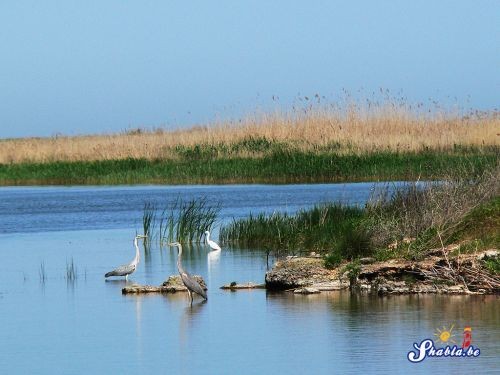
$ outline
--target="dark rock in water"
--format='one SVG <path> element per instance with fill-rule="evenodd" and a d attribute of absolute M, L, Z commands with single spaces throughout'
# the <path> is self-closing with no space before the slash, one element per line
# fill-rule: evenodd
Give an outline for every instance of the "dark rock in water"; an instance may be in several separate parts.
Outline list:
<path fill-rule="evenodd" d="M 169 277 L 162 285 L 158 286 L 144 285 L 134 284 L 127 286 L 122 289 L 122 294 L 135 294 L 158 293 L 167 293 L 186 292 L 187 290 L 182 281 L 179 275 L 169 276 Z M 205 282 L 201 276 L 195 275 L 193 277 L 197 280 L 201 287 L 205 290 L 207 289 Z"/>
<path fill-rule="evenodd" d="M 306 295 L 311 294 L 316 294 L 320 293 L 320 290 L 317 289 L 312 287 L 305 287 L 303 288 L 298 288 L 294 290 L 294 293 L 297 294 L 302 294 Z"/>
<path fill-rule="evenodd" d="M 251 282 L 247 282 L 249 283 L 232 283 L 224 285 L 219 289 L 230 290 L 253 289 L 263 289 L 265 288 L 265 284 L 258 284 Z"/>

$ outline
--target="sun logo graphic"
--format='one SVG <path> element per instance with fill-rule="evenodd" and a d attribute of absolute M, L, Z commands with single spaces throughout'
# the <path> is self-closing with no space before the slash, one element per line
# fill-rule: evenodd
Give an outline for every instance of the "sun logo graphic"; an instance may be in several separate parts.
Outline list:
<path fill-rule="evenodd" d="M 448 329 L 445 325 L 441 329 L 437 328 L 434 334 L 436 338 L 436 343 L 444 344 L 444 347 L 437 347 L 433 339 L 425 339 L 418 343 L 413 344 L 415 351 L 409 351 L 407 355 L 408 360 L 413 363 L 417 363 L 421 362 L 428 357 L 444 357 L 459 358 L 478 357 L 480 354 L 480 349 L 476 347 L 472 346 L 472 329 L 469 325 L 464 328 L 462 346 L 458 347 L 456 342 L 454 339 L 456 335 L 453 331 L 455 325 L 451 325 Z"/>
<path fill-rule="evenodd" d="M 454 335 L 453 331 L 454 325 L 451 325 L 451 326 L 448 330 L 444 325 L 442 329 L 437 328 L 435 333 L 434 334 L 441 343 L 444 344 L 452 343 L 456 344 L 456 341 L 453 340 Z"/>

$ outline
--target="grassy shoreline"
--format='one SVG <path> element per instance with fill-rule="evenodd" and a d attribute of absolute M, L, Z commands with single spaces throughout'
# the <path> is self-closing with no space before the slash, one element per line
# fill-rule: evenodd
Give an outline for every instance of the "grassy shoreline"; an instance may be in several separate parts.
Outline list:
<path fill-rule="evenodd" d="M 402 258 L 412 260 L 423 260 L 431 249 L 439 249 L 450 245 L 457 254 L 490 249 L 498 249 L 500 245 L 500 235 L 498 228 L 500 218 L 499 169 L 495 168 L 473 178 L 469 174 L 461 177 L 449 177 L 444 184 L 428 182 L 419 185 L 414 182 L 404 184 L 391 191 L 386 187 L 374 192 L 370 200 L 362 207 L 333 202 L 320 204 L 308 209 L 303 209 L 292 215 L 276 212 L 270 215 L 259 214 L 235 220 L 221 227 L 220 235 L 222 242 L 237 244 L 247 247 L 258 247 L 277 252 L 306 254 L 312 251 L 325 255 L 325 266 L 334 267 L 345 261 L 356 261 L 362 257 L 374 257 L 379 261 Z"/>
<path fill-rule="evenodd" d="M 443 173 L 458 172 L 464 168 L 479 172 L 498 163 L 500 152 L 500 115 L 497 111 L 487 112 L 474 111 L 466 115 L 438 112 L 425 113 L 399 101 L 341 107 L 319 103 L 312 105 L 306 97 L 307 105 L 288 113 L 257 114 L 237 121 L 228 121 L 176 130 L 159 129 L 153 130 L 135 129 L 120 134 L 76 136 L 58 136 L 42 138 L 0 139 L 0 185 L 91 184 L 218 184 L 241 183 L 322 183 L 327 182 L 428 179 L 442 179 Z"/>
<path fill-rule="evenodd" d="M 0 185 L 35 185 L 116 184 L 219 184 L 242 183 L 308 183 L 412 180 L 417 178 L 426 179 L 439 179 L 443 177 L 443 173 L 458 172 L 465 168 L 479 173 L 483 170 L 493 167 L 499 162 L 500 147 L 489 146 L 481 149 L 475 148 L 459 148 L 446 152 L 430 150 L 419 152 L 404 152 L 382 151 L 360 154 L 343 154 L 325 151 L 320 152 L 304 151 L 284 147 L 272 150 L 261 157 L 247 157 L 215 156 L 196 147 L 182 151 L 182 156 L 176 159 L 147 160 L 143 158 L 133 159 L 86 161 L 60 161 L 41 163 L 22 163 L 0 164 Z"/>

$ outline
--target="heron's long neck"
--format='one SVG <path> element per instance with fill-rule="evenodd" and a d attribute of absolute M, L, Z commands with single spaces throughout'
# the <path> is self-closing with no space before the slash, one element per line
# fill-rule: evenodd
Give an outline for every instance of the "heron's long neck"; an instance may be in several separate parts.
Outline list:
<path fill-rule="evenodd" d="M 136 250 L 136 254 L 134 259 L 133 262 L 136 266 L 138 264 L 140 257 L 140 253 L 138 243 L 138 241 L 136 237 L 134 240 L 134 245 Z"/>
<path fill-rule="evenodd" d="M 177 264 L 178 270 L 179 272 L 183 272 L 182 264 L 181 261 L 182 251 L 182 247 L 179 243 L 178 248 L 178 253 Z"/>
<path fill-rule="evenodd" d="M 208 232 L 206 236 L 206 242 L 208 243 L 210 240 L 210 233 Z"/>

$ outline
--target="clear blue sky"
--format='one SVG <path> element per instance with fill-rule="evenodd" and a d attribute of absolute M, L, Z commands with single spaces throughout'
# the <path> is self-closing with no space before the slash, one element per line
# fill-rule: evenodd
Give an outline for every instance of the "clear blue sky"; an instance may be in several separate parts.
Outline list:
<path fill-rule="evenodd" d="M 430 97 L 460 106 L 490 109 L 498 107 L 500 95 L 500 2 L 496 1 L 241 1 L 51 1 L 6 1 L 0 2 L 0 137 L 42 136 L 120 131 L 131 127 L 182 126 L 250 112 L 258 106 L 268 108 L 272 106 L 272 95 L 278 95 L 285 106 L 299 93 L 306 95 L 319 93 L 333 99 L 344 87 L 355 94 L 360 88 L 365 94 L 382 87 L 395 93 L 400 89 L 412 101 L 426 100 Z"/>

